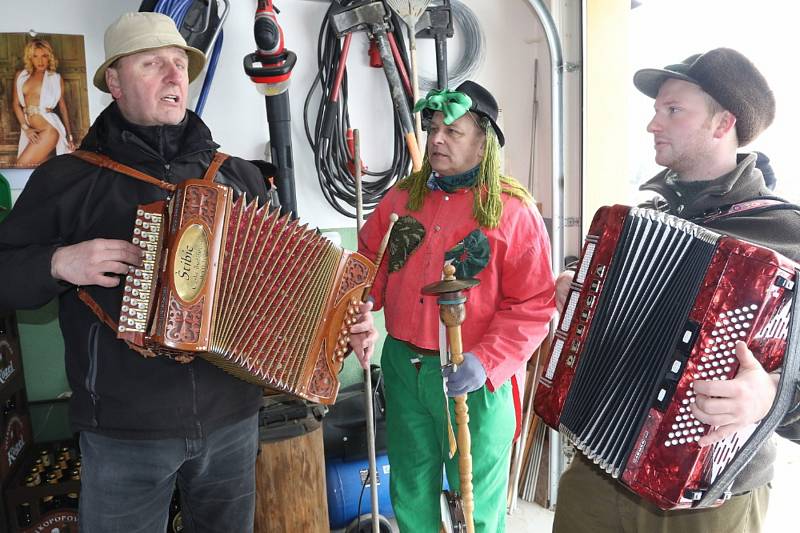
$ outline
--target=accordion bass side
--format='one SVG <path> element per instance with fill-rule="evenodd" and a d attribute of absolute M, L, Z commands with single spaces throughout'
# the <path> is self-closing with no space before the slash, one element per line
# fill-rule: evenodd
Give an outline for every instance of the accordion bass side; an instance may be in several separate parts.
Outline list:
<path fill-rule="evenodd" d="M 159 355 L 196 354 L 241 379 L 316 402 L 333 404 L 339 387 L 338 375 L 348 346 L 349 328 L 364 289 L 372 283 L 376 268 L 372 262 L 360 254 L 343 250 L 309 228 L 240 197 L 234 202 L 230 187 L 200 180 L 188 180 L 179 185 L 171 200 L 139 206 L 133 241 L 146 251 L 142 269 L 132 269 L 126 279 L 117 337 Z"/>
<path fill-rule="evenodd" d="M 739 367 L 734 348 L 736 340 L 744 341 L 767 372 L 780 368 L 786 349 L 797 264 L 766 248 L 718 234 L 682 219 L 647 209 L 614 206 L 600 209 L 591 224 L 579 263 L 534 400 L 535 410 L 545 423 L 569 437 L 583 454 L 640 496 L 665 509 L 695 506 L 748 440 L 756 425 L 710 446 L 699 447 L 699 438 L 711 429 L 692 416 L 693 380 L 725 380 L 734 378 Z"/>

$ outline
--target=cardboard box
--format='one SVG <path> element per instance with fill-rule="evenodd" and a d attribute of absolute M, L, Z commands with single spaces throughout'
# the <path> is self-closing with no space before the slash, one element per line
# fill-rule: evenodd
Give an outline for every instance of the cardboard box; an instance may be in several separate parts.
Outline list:
<path fill-rule="evenodd" d="M 0 398 L 8 395 L 7 391 L 18 378 L 23 375 L 22 362 L 20 347 L 19 336 L 15 313 L 11 312 L 0 312 Z"/>
<path fill-rule="evenodd" d="M 4 390 L 4 394 L 0 395 L 0 481 L 4 486 L 7 480 L 11 478 L 18 468 L 27 451 L 31 448 L 33 439 L 31 423 L 24 386 L 23 376 L 19 374 Z"/>

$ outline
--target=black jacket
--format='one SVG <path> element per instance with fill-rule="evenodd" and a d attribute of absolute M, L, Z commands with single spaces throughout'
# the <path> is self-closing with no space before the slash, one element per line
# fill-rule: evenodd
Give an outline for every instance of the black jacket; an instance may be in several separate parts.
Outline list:
<path fill-rule="evenodd" d="M 775 208 L 746 211 L 706 222 L 705 218 L 734 204 L 762 197 L 772 196 L 772 191 L 766 187 L 761 172 L 755 168 L 756 153 L 738 155 L 738 165 L 731 173 L 709 182 L 702 189 L 692 190 L 690 194 L 672 176 L 669 170 L 663 171 L 641 186 L 640 190 L 655 191 L 659 196 L 643 206 L 658 209 L 689 220 L 718 232 L 770 248 L 795 261 L 800 263 L 800 213 L 795 206 L 788 204 Z M 734 482 L 733 493 L 745 492 L 769 482 L 773 476 L 773 466 L 776 455 L 776 444 L 770 440 L 761 449 Z M 800 414 L 798 409 L 786 416 L 777 430 L 778 434 L 796 442 L 800 443 Z M 799 394 L 794 403 L 800 402 Z"/>
<path fill-rule="evenodd" d="M 58 296 L 60 326 L 64 336 L 67 377 L 72 391 L 70 410 L 73 431 L 88 430 L 125 438 L 202 437 L 214 428 L 241 420 L 259 410 L 261 392 L 258 387 L 241 381 L 199 358 L 185 365 L 163 357 L 145 358 L 130 349 L 79 300 L 74 286 L 51 278 L 50 261 L 55 248 L 97 238 L 131 240 L 136 206 L 166 198 L 166 190 L 88 163 L 67 154 L 42 163 L 31 176 L 11 213 L 0 226 L 0 279 L 4 280 L 0 296 L 0 309 L 35 308 Z M 121 163 L 170 183 L 202 177 L 218 147 L 205 124 L 191 111 L 179 126 L 139 127 L 127 122 L 113 102 L 94 122 L 80 149 L 103 153 Z M 222 166 L 216 180 L 233 186 L 237 191 L 266 199 L 265 181 L 256 167 L 239 158 L 229 158 Z M 119 316 L 122 283 L 116 288 L 89 287 L 85 288 L 113 319 Z"/>

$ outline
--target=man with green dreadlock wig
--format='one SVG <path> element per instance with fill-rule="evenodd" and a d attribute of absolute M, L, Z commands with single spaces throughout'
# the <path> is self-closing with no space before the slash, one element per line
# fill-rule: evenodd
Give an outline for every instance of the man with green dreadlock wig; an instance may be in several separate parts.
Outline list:
<path fill-rule="evenodd" d="M 466 81 L 455 90 L 433 91 L 415 107 L 428 121 L 427 149 L 422 169 L 399 182 L 378 205 L 359 234 L 359 251 L 373 258 L 393 212 L 399 216 L 389 242 L 388 253 L 371 292 L 376 309 L 384 309 L 387 333 L 381 360 L 385 381 L 388 455 L 392 471 L 390 490 L 393 508 L 402 533 L 438 533 L 441 521 L 439 501 L 445 467 L 450 489 L 459 490 L 458 455 L 449 459 L 447 416 L 454 420 L 452 396 L 467 394 L 472 451 L 476 532 L 494 533 L 505 531 L 506 497 L 511 447 L 518 432 L 526 363 L 546 335 L 554 309 L 554 281 L 550 265 L 550 244 L 542 219 L 532 204 L 532 197 L 518 181 L 500 174 L 500 149 L 506 140 L 497 124 L 498 106 L 491 94 L 477 83 Z M 462 326 L 464 361 L 456 373 L 440 367 L 440 324 L 437 298 L 420 293 L 423 285 L 440 280 L 445 261 L 452 262 L 458 279 L 477 278 L 481 283 L 469 291 L 465 320 Z"/>

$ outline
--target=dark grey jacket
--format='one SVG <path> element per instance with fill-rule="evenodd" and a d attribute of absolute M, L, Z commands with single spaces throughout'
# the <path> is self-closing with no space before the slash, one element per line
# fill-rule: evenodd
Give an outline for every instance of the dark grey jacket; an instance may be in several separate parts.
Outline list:
<path fill-rule="evenodd" d="M 721 233 L 752 242 L 770 248 L 800 263 L 800 213 L 789 204 L 784 208 L 748 211 L 706 222 L 705 218 L 733 204 L 766 196 L 773 196 L 772 191 L 766 187 L 761 173 L 755 166 L 756 154 L 739 154 L 737 168 L 727 175 L 709 182 L 707 187 L 692 193 L 691 198 L 673 178 L 669 170 L 664 170 L 639 188 L 660 195 L 644 205 L 687 219 Z M 733 493 L 741 493 L 763 485 L 772 479 L 776 448 L 775 440 L 770 440 L 762 448 L 734 482 Z M 796 409 L 787 415 L 777 433 L 800 444 L 800 409 Z"/>
<path fill-rule="evenodd" d="M 231 376 L 199 357 L 185 365 L 163 357 L 146 359 L 130 349 L 79 300 L 74 286 L 53 279 L 50 273 L 51 258 L 55 248 L 97 238 L 131 240 L 136 206 L 165 198 L 167 193 L 158 187 L 88 163 L 73 156 L 63 155 L 44 162 L 32 175 L 11 213 L 0 226 L 0 309 L 36 308 L 58 296 L 60 326 L 64 336 L 67 378 L 73 393 L 70 405 L 71 424 L 75 431 L 88 430 L 125 438 L 199 438 L 215 428 L 244 419 L 257 411 L 261 402 L 261 389 Z M 206 125 L 192 112 L 177 126 L 142 127 L 129 124 L 114 104 L 109 105 L 96 120 L 80 148 L 109 155 L 114 160 L 170 183 L 202 177 L 217 148 Z M 232 157 L 223 164 L 216 181 L 226 182 L 238 191 L 266 198 L 265 182 L 257 168 L 244 160 Z M 116 288 L 89 287 L 85 288 L 112 318 L 119 317 L 122 283 Z"/>

